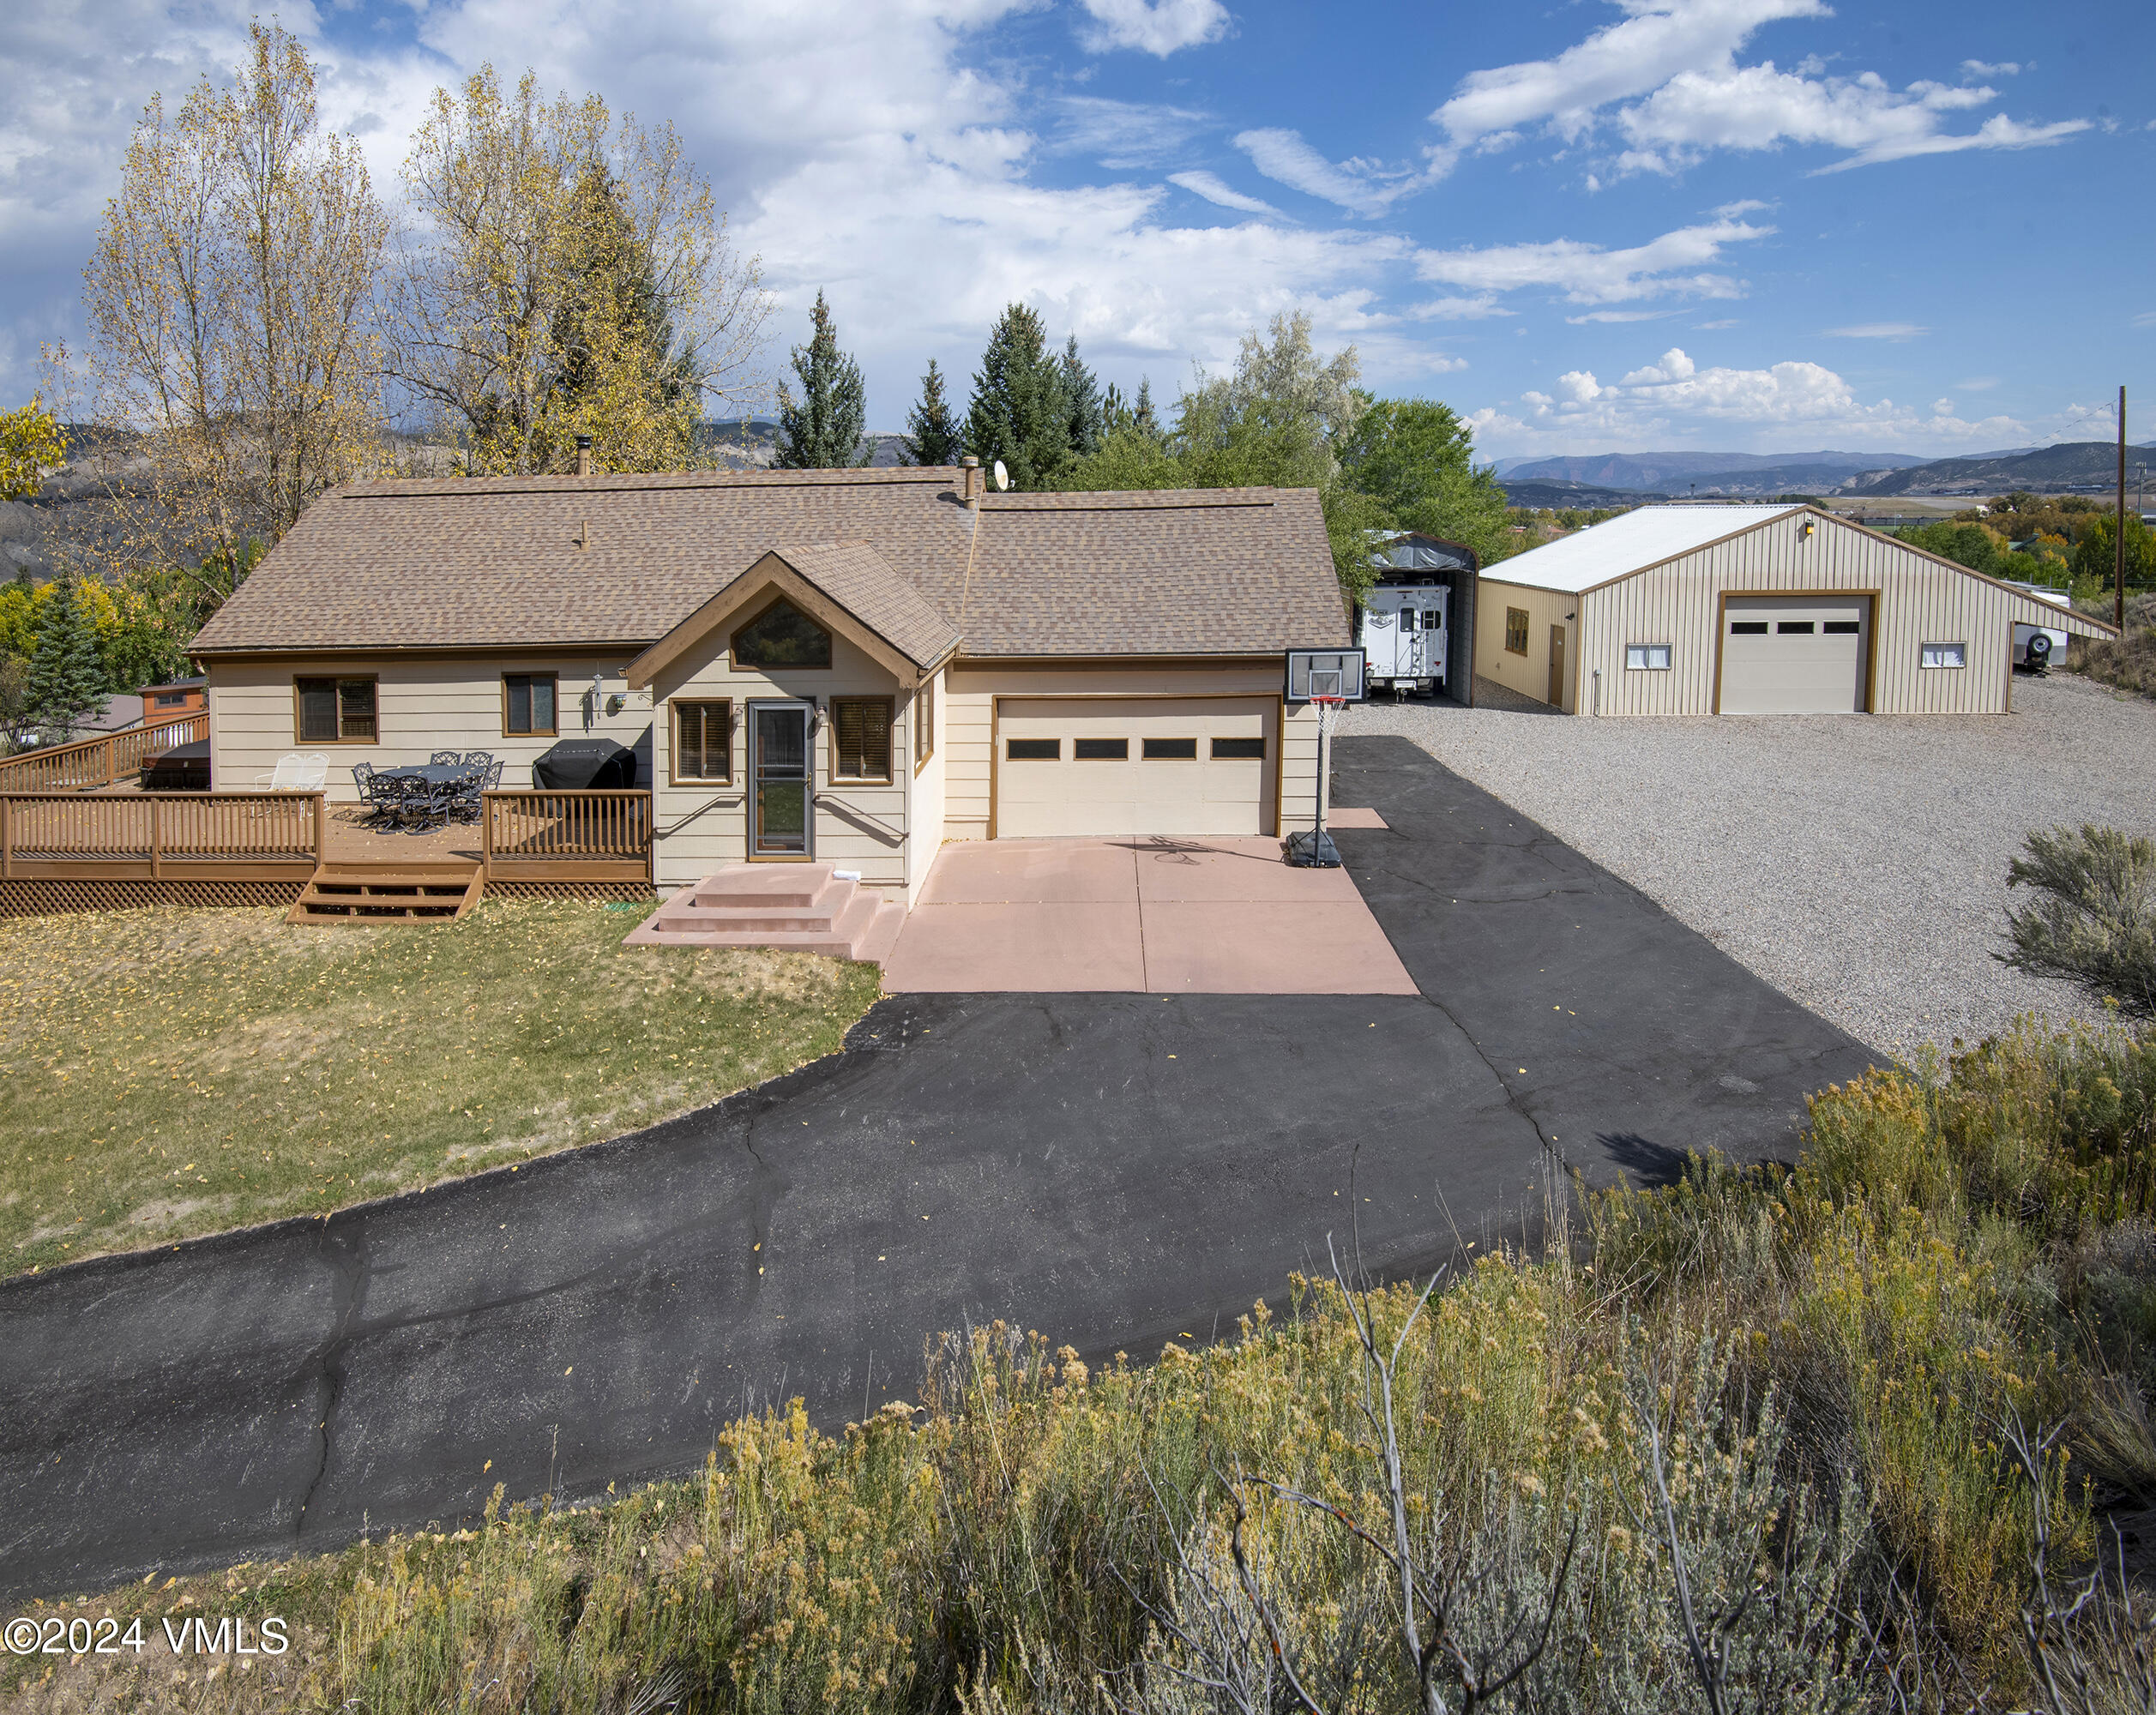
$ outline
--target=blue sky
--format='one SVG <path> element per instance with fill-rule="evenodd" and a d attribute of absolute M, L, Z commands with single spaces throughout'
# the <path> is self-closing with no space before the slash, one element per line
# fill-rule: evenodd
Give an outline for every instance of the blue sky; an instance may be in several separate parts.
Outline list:
<path fill-rule="evenodd" d="M 2156 278 L 2143 210 L 2156 165 L 2156 9 L 2143 3 L 1827 5 L 1823 0 L 1629 0 L 1629 4 L 1274 6 L 1195 0 L 904 0 L 714 5 L 698 0 L 366 0 L 278 9 L 322 61 L 325 114 L 360 135 L 384 195 L 428 92 L 486 62 L 677 126 L 778 299 L 774 375 L 822 286 L 868 376 L 872 426 L 898 427 L 928 357 L 965 376 L 1000 305 L 1022 297 L 1079 340 L 1104 376 L 1171 396 L 1194 364 L 1231 362 L 1239 334 L 1284 309 L 1307 309 L 1328 352 L 1352 342 L 1376 391 L 1440 397 L 1474 421 L 1485 455 L 1679 448 L 1948 453 L 2109 435 L 2118 382 L 2134 392 L 2137 441 L 2156 430 Z M 250 9 L 218 0 L 57 0 L 11 26 L 0 131 L 0 395 L 11 404 L 35 384 L 39 341 L 76 335 L 80 268 L 142 101 L 235 63 Z"/>

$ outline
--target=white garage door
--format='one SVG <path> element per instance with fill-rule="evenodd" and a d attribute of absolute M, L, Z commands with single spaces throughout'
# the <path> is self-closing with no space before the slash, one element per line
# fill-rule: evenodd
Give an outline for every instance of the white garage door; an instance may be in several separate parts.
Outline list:
<path fill-rule="evenodd" d="M 1725 713 L 1846 713 L 1865 709 L 1871 611 L 1870 597 L 1731 597 L 1723 613 L 1720 708 Z"/>
<path fill-rule="evenodd" d="M 1001 838 L 1143 834 L 1195 835 L 1270 835 L 1276 828 L 1274 803 L 1278 703 L 1275 698 L 1003 698 L 997 702 L 996 834 Z"/>

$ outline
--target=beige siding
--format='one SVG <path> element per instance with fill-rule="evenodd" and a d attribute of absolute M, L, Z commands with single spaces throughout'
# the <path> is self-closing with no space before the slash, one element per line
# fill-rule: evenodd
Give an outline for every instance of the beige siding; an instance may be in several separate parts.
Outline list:
<path fill-rule="evenodd" d="M 918 901 L 921 888 L 943 841 L 946 821 L 947 743 L 949 713 L 949 675 L 946 671 L 935 676 L 932 697 L 933 755 L 912 774 L 907 825 L 910 830 L 909 867 L 906 899 L 909 910 Z M 919 710 L 918 697 L 907 715 L 909 735 Z M 910 742 L 906 755 L 912 755 Z"/>
<path fill-rule="evenodd" d="M 1551 626 L 1563 625 L 1567 631 L 1565 683 L 1559 706 L 1571 712 L 1578 683 L 1579 625 L 1566 617 L 1578 611 L 1579 599 L 1572 595 L 1507 584 L 1499 578 L 1484 575 L 1478 581 L 1474 671 L 1539 701 L 1549 701 Z M 1528 613 L 1527 654 L 1523 658 L 1505 649 L 1507 609 L 1523 609 Z"/>
<path fill-rule="evenodd" d="M 905 841 L 911 767 L 911 701 L 891 673 L 841 634 L 834 635 L 830 669 L 736 669 L 728 649 L 731 625 L 714 627 L 704 646 L 672 663 L 654 678 L 652 689 L 662 714 L 654 724 L 654 826 L 660 832 L 658 880 L 662 890 L 679 887 L 748 858 L 748 704 L 751 700 L 814 699 L 822 712 L 813 741 L 816 803 L 813 858 L 860 872 L 863 883 L 902 897 L 909 885 Z M 892 779 L 887 785 L 833 780 L 829 703 L 832 696 L 882 695 L 894 699 Z M 671 722 L 664 709 L 671 699 L 723 699 L 733 703 L 732 782 L 671 785 Z M 762 604 L 759 597 L 744 604 L 744 611 Z"/>
<path fill-rule="evenodd" d="M 1892 713 L 1998 713 L 2008 707 L 2012 624 L 2061 623 L 2061 611 L 1979 577 L 1941 564 L 1900 544 L 1820 514 L 1794 514 L 1585 595 L 1583 673 L 1602 670 L 1601 712 L 1608 715 L 1714 713 L 1724 593 L 1876 593 L 1871 619 L 1870 709 Z M 1628 671 L 1624 665 L 1626 643 L 1670 642 L 1674 647 L 1669 671 Z M 1960 669 L 1921 667 L 1921 647 L 1927 642 L 1966 643 L 1968 665 Z M 1808 516 L 1816 527 L 1809 540 L 1799 533 Z"/>
<path fill-rule="evenodd" d="M 945 838 L 954 839 L 990 838 L 992 802 L 991 769 L 997 703 L 999 697 L 1113 695 L 1255 696 L 1279 698 L 1282 687 L 1282 668 L 1275 662 L 1150 666 L 1001 666 L 960 662 L 946 675 L 949 689 L 944 701 L 947 759 Z M 1280 756 L 1280 831 L 1286 833 L 1312 826 L 1317 736 L 1315 715 L 1307 705 L 1287 709 Z"/>
<path fill-rule="evenodd" d="M 333 803 L 357 801 L 351 767 L 364 761 L 382 767 L 425 762 L 436 749 L 488 750 L 504 760 L 503 786 L 529 786 L 531 761 L 563 738 L 605 737 L 638 750 L 640 784 L 651 782 L 653 709 L 647 694 L 628 692 L 622 673 L 633 651 L 599 656 L 350 659 L 330 661 L 213 661 L 207 669 L 210 700 L 213 783 L 218 791 L 249 791 L 288 753 L 322 754 L 329 762 L 327 791 Z M 302 743 L 297 739 L 294 682 L 299 677 L 370 677 L 377 679 L 377 743 Z M 557 734 L 551 737 L 513 737 L 503 734 L 502 675 L 511 671 L 557 673 Z M 602 668 L 605 691 L 587 727 L 586 695 Z M 617 715 L 605 713 L 604 695 L 625 698 Z"/>

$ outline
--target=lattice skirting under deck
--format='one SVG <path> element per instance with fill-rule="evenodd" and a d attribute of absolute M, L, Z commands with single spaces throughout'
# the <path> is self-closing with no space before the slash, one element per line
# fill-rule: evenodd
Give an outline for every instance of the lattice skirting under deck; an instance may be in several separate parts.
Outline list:
<path fill-rule="evenodd" d="M 485 889 L 485 899 L 577 899 L 653 902 L 656 897 L 647 882 L 514 882 L 490 881 Z"/>
<path fill-rule="evenodd" d="M 169 906 L 226 907 L 290 906 L 305 885 L 302 880 L 253 882 L 129 879 L 39 879 L 0 881 L 0 918 L 86 912 L 112 912 Z"/>

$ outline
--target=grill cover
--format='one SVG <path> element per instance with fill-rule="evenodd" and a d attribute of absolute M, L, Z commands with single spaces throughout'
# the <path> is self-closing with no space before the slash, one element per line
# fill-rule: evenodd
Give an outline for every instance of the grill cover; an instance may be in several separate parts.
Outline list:
<path fill-rule="evenodd" d="M 532 765 L 533 786 L 543 790 L 629 790 L 636 787 L 637 761 L 635 751 L 608 739 L 562 740 L 536 759 Z"/>

